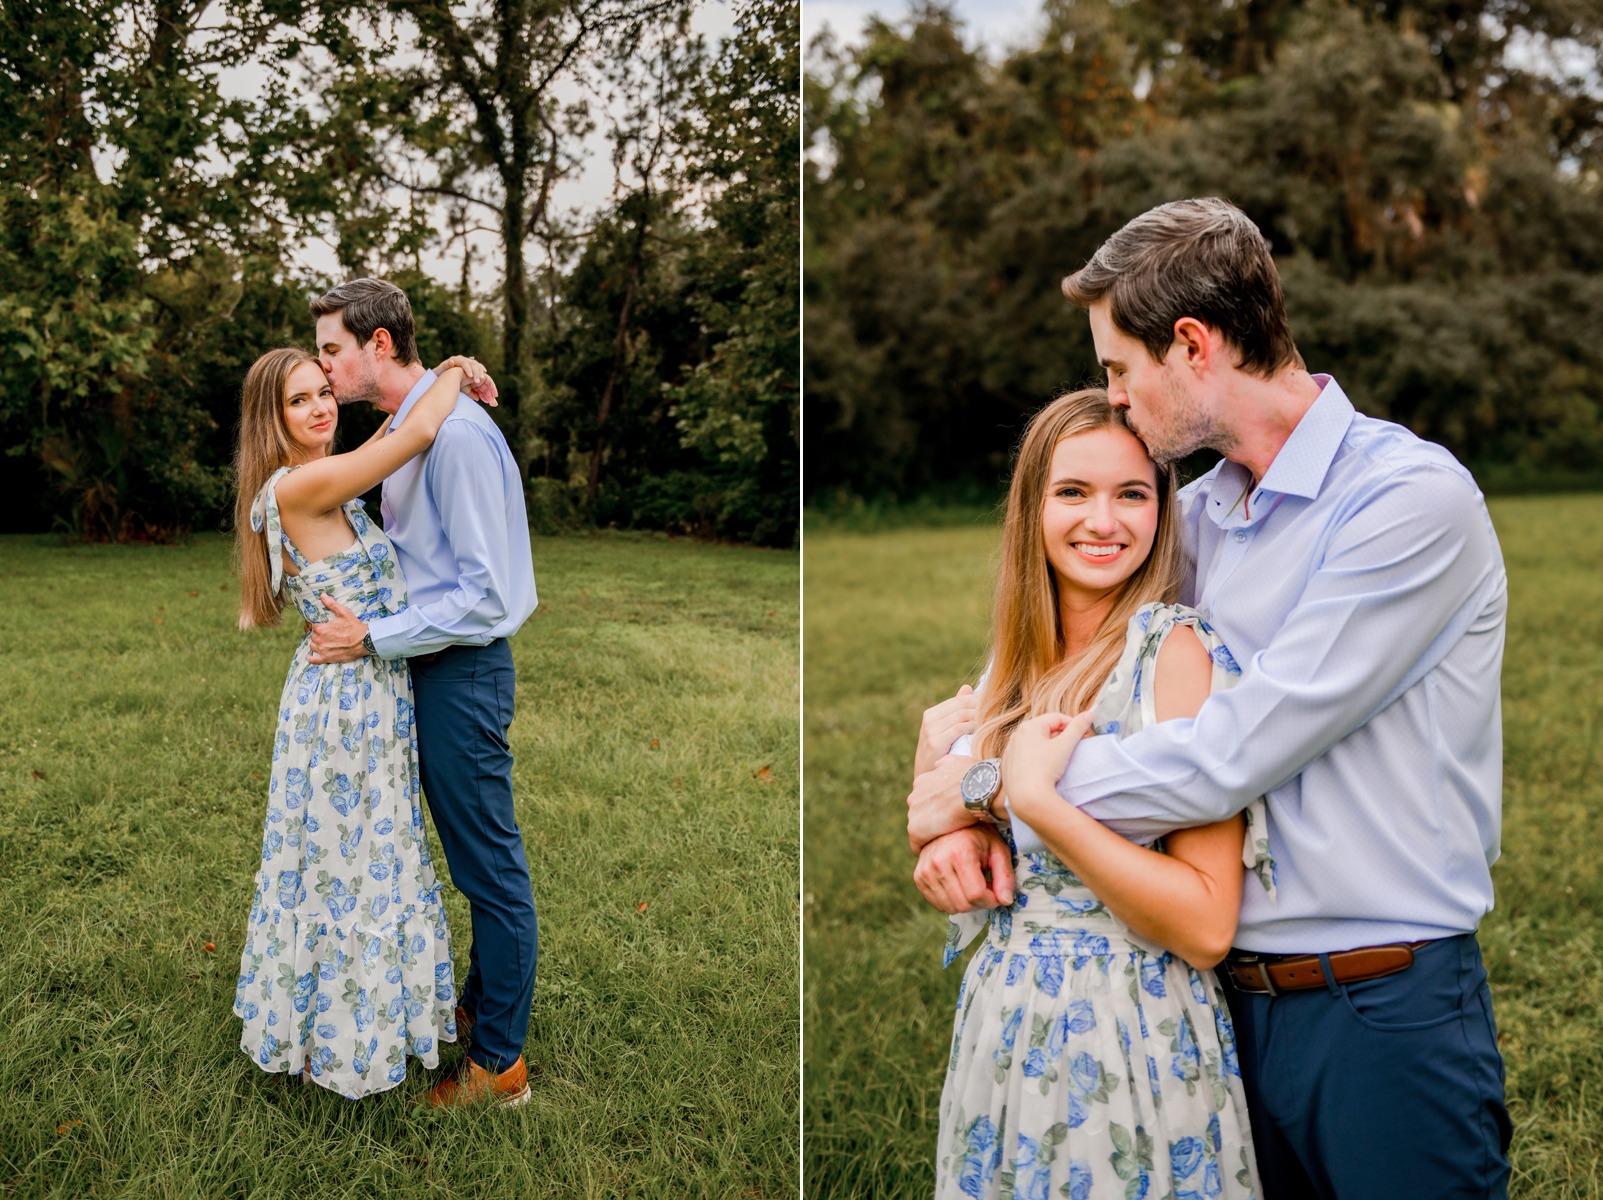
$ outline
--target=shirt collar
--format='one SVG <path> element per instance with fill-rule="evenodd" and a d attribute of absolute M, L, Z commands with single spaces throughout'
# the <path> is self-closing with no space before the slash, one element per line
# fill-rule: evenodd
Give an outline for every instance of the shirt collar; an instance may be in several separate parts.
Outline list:
<path fill-rule="evenodd" d="M 434 371 L 427 369 L 410 390 L 389 423 L 389 430 L 393 431 L 401 425 L 413 406 L 435 381 L 437 377 Z"/>
<path fill-rule="evenodd" d="M 1320 394 L 1301 419 L 1277 454 L 1259 485 L 1259 491 L 1298 496 L 1311 499 L 1317 496 L 1332 462 L 1355 416 L 1355 409 L 1337 382 L 1331 376 L 1315 374 L 1311 377 L 1322 385 Z"/>
<path fill-rule="evenodd" d="M 1310 499 L 1315 498 L 1354 417 L 1354 407 L 1331 376 L 1317 374 L 1312 376 L 1321 386 L 1320 394 L 1298 423 L 1255 488 L 1246 467 L 1228 460 L 1221 462 L 1206 512 L 1209 518 L 1223 529 L 1255 524 L 1275 509 L 1281 496 L 1292 495 Z M 1249 504 L 1243 504 L 1252 488 Z"/>

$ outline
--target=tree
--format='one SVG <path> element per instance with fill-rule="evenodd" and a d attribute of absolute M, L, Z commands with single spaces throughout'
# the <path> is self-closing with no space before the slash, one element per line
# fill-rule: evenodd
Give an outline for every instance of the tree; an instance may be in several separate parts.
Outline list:
<path fill-rule="evenodd" d="M 1513 7 L 1497 3 L 1193 0 L 1165 6 L 1047 0 L 1041 39 L 992 61 L 967 46 L 950 8 L 927 4 L 901 25 L 872 24 L 858 47 L 815 46 L 806 94 L 813 156 L 806 173 L 806 258 L 809 496 L 906 496 L 957 482 L 994 490 L 1025 415 L 1058 390 L 1098 375 L 1084 319 L 1063 302 L 1057 284 L 1127 219 L 1160 202 L 1199 193 L 1228 195 L 1263 229 L 1278 257 L 1298 345 L 1311 369 L 1333 369 L 1359 405 L 1445 443 L 1490 478 L 1548 463 L 1592 473 L 1603 444 L 1603 358 L 1578 331 L 1603 317 L 1593 280 L 1603 265 L 1603 195 L 1597 161 L 1603 21 L 1592 7 L 1554 0 Z"/>
<path fill-rule="evenodd" d="M 30 459 L 39 469 L 19 476 L 21 510 L 38 509 L 39 482 L 48 477 L 65 497 L 77 533 L 94 537 L 140 536 L 183 528 L 194 512 L 210 513 L 220 499 L 221 479 L 200 452 L 211 421 L 189 406 L 174 403 L 169 382 L 183 372 L 165 316 L 181 301 L 189 322 L 221 319 L 238 295 L 233 266 L 217 248 L 244 245 L 256 234 L 248 188 L 227 174 L 208 174 L 202 164 L 252 122 L 247 106 L 223 100 L 215 87 L 215 69 L 243 51 L 239 38 L 214 37 L 201 27 L 202 4 L 167 0 L 117 6 L 101 0 L 48 4 L 25 1 L 11 6 L 0 42 L 1 217 L 6 231 L 0 250 L 0 345 L 6 352 L 0 371 L 0 416 L 8 455 Z"/>
<path fill-rule="evenodd" d="M 528 356 L 539 311 L 534 304 L 528 255 L 535 238 L 562 236 L 550 210 L 552 188 L 574 165 L 577 141 L 590 127 L 588 95 L 600 81 L 600 59 L 615 55 L 629 58 L 652 22 L 676 22 L 687 0 L 498 0 L 464 12 L 445 0 L 378 0 L 352 8 L 349 21 L 377 28 L 380 14 L 403 19 L 389 34 L 393 44 L 415 43 L 422 56 L 413 62 L 354 52 L 349 28 L 325 29 L 322 40 L 335 59 L 325 97 L 332 111 L 327 126 L 347 155 L 341 177 L 369 189 L 401 188 L 428 206 L 443 201 L 452 224 L 465 229 L 477 212 L 493 222 L 501 247 L 503 406 L 514 419 L 531 384 Z M 368 158 L 362 144 L 391 133 L 399 139 L 405 153 Z"/>
<path fill-rule="evenodd" d="M 714 60 L 686 30 L 687 0 L 506 0 L 470 8 L 436 0 L 225 0 L 19 1 L 0 36 L 0 445 L 18 466 L 0 479 L 11 527 L 37 528 L 55 518 L 87 537 L 166 537 L 222 519 L 240 381 L 249 362 L 270 345 L 306 342 L 306 301 L 332 281 L 291 265 L 294 246 L 328 236 L 344 273 L 384 273 L 408 290 L 419 317 L 421 354 L 470 349 L 489 362 L 524 419 L 509 433 L 520 457 L 534 459 L 531 512 L 790 543 L 796 530 L 796 434 L 794 200 L 784 173 L 795 157 L 784 88 L 795 80 L 795 5 L 755 4 Z M 551 192 L 575 163 L 594 111 L 613 123 L 620 179 L 611 204 L 594 214 L 556 212 Z M 459 243 L 488 222 L 501 241 L 504 286 L 478 281 L 467 253 L 458 280 L 432 280 L 423 270 L 423 253 Z M 245 63 L 258 67 L 259 92 L 241 97 L 222 88 L 224 70 Z"/>
<path fill-rule="evenodd" d="M 800 484 L 799 359 L 799 18 L 797 5 L 786 0 L 749 0 L 737 10 L 736 28 L 701 89 L 699 121 L 688 136 L 692 181 L 710 193 L 704 215 L 710 223 L 695 244 L 687 273 L 699 283 L 690 303 L 707 342 L 704 356 L 669 393 L 683 444 L 705 458 L 719 482 L 716 517 L 720 530 L 768 544 L 790 544 L 795 536 Z"/>

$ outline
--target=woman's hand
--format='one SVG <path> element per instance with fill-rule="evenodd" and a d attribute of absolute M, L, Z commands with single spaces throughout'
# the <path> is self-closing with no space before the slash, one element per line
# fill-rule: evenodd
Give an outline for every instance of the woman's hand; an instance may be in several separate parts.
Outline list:
<path fill-rule="evenodd" d="M 964 683 L 953 697 L 925 710 L 921 723 L 915 755 L 914 774 L 918 776 L 932 769 L 940 759 L 946 755 L 958 737 L 974 732 L 978 699 L 972 687 Z"/>
<path fill-rule="evenodd" d="M 498 389 L 482 364 L 471 357 L 454 355 L 435 368 L 435 374 L 441 374 L 452 367 L 461 369 L 464 374 L 463 390 L 480 402 L 491 407 L 497 406 Z"/>
<path fill-rule="evenodd" d="M 914 872 L 914 881 L 924 898 L 935 908 L 948 914 L 1012 905 L 1015 893 L 1015 879 L 1010 848 L 997 830 L 989 825 L 975 825 L 940 837 L 924 847 Z"/>
<path fill-rule="evenodd" d="M 1055 786 L 1066 769 L 1076 746 L 1092 725 L 1092 714 L 1087 711 L 1072 717 L 1059 713 L 1050 713 L 1020 722 L 1012 732 L 1002 758 L 1002 788 L 1007 798 L 1008 812 L 1031 824 L 1031 813 L 1043 804 L 1059 802 Z"/>
<path fill-rule="evenodd" d="M 969 826 L 983 819 L 963 806 L 959 786 L 965 772 L 975 761 L 971 756 L 948 755 L 941 758 L 932 769 L 916 777 L 913 790 L 907 797 L 909 845 L 915 854 L 920 853 L 926 844 L 943 834 Z"/>

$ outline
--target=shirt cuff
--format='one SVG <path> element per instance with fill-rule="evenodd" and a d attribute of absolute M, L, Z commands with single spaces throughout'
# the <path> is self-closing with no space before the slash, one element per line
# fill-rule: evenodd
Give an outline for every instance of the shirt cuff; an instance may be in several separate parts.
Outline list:
<path fill-rule="evenodd" d="M 408 640 L 409 629 L 404 614 L 388 614 L 376 618 L 368 623 L 368 633 L 380 658 L 388 660 L 409 657 Z"/>

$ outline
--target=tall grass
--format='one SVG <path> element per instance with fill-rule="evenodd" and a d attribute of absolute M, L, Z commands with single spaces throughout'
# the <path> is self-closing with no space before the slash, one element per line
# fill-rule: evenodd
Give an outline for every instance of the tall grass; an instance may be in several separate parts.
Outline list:
<path fill-rule="evenodd" d="M 914 734 L 921 709 L 975 677 L 985 651 L 987 603 L 998 534 L 991 526 L 862 534 L 810 533 L 806 544 L 805 687 L 806 774 L 804 888 L 805 1174 L 807 1195 L 834 1200 L 924 1197 L 931 1191 L 937 1110 L 960 967 L 941 971 L 942 918 L 924 905 L 912 884 L 904 818 Z M 1509 633 L 1503 681 L 1505 752 L 1503 857 L 1493 871 L 1498 905 L 1480 929 L 1508 1073 L 1508 1102 L 1515 1121 L 1513 1195 L 1531 1200 L 1603 1199 L 1603 867 L 1603 650 L 1594 619 L 1603 606 L 1603 496 L 1501 498 L 1492 504 L 1511 581 Z"/>
<path fill-rule="evenodd" d="M 0 1196 L 188 1198 L 321 1196 L 784 1197 L 798 1192 L 797 867 L 797 565 L 795 555 L 621 534 L 536 541 L 541 610 L 512 642 L 518 673 L 514 785 L 540 915 L 541 953 L 528 1046 L 534 1101 L 516 1112 L 433 1112 L 412 1103 L 433 1082 L 415 1062 L 399 1089 L 357 1102 L 263 1073 L 240 1052 L 231 1003 L 260 839 L 275 702 L 299 627 L 242 636 L 225 543 L 209 537 L 179 548 L 54 547 L 39 539 L 0 538 L 0 1144 Z M 459 894 L 446 889 L 461 973 L 465 971 L 468 915 Z"/>

